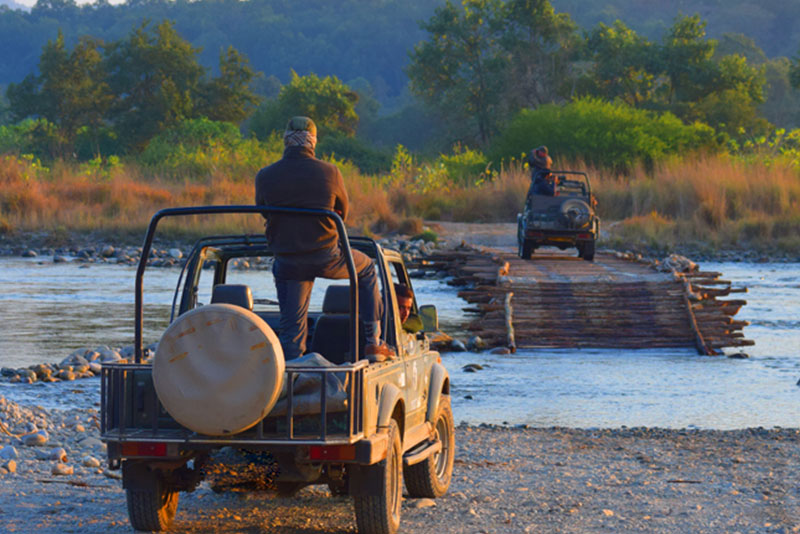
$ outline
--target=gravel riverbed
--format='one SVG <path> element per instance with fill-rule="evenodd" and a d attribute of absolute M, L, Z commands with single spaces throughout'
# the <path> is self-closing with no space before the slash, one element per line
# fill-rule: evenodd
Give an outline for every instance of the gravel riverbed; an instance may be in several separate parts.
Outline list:
<path fill-rule="evenodd" d="M 453 481 L 449 493 L 439 500 L 405 499 L 401 532 L 412 533 L 638 532 L 691 533 L 787 533 L 800 531 L 800 429 L 713 430 L 517 428 L 460 425 L 457 429 L 457 451 Z M 123 490 L 117 472 L 106 470 L 103 444 L 98 441 L 97 412 L 93 409 L 51 410 L 25 406 L 0 398 L 0 417 L 11 434 L 0 437 L 0 532 L 41 533 L 101 533 L 130 532 Z M 268 491 L 214 493 L 205 481 L 195 492 L 181 494 L 174 532 L 223 532 L 342 533 L 356 530 L 350 499 L 330 496 L 324 485 L 305 488 L 293 499 L 280 498 Z"/>

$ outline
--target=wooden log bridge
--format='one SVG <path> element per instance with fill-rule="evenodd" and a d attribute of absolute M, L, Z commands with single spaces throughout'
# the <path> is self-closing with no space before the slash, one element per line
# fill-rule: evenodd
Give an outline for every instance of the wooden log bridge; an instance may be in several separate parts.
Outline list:
<path fill-rule="evenodd" d="M 746 288 L 736 288 L 719 273 L 701 271 L 691 262 L 675 256 L 664 262 L 643 261 L 629 254 L 599 252 L 592 264 L 567 253 L 536 253 L 531 260 L 523 260 L 514 254 L 493 249 L 462 245 L 454 250 L 438 251 L 411 267 L 427 271 L 446 271 L 451 277 L 449 284 L 465 287 L 458 295 L 472 305 L 467 311 L 477 312 L 479 317 L 464 326 L 492 346 L 504 346 L 513 351 L 519 348 L 618 348 L 622 349 L 695 347 L 701 355 L 719 355 L 724 347 L 740 347 L 753 345 L 753 341 L 745 339 L 741 329 L 749 323 L 732 319 L 746 301 L 738 299 L 721 300 L 733 294 L 746 292 Z"/>

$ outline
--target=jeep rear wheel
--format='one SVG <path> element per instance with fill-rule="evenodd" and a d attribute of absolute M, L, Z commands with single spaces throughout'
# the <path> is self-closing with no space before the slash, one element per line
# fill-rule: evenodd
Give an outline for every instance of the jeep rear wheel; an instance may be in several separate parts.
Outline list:
<path fill-rule="evenodd" d="M 447 491 L 451 481 L 453 469 L 455 448 L 455 432 L 451 404 L 449 395 L 443 395 L 440 401 L 434 428 L 434 439 L 441 443 L 441 450 L 420 463 L 407 467 L 404 471 L 404 476 L 409 496 L 419 498 L 435 498 L 443 496 Z"/>
<path fill-rule="evenodd" d="M 354 496 L 354 506 L 358 533 L 363 534 L 395 534 L 399 527 L 401 510 L 402 494 L 402 445 L 398 426 L 396 421 L 392 418 L 388 432 L 389 446 L 386 459 L 373 466 L 369 467 L 369 476 L 378 478 L 380 490 L 376 495 L 360 496 Z"/>
<path fill-rule="evenodd" d="M 595 252 L 595 241 L 588 241 L 578 246 L 579 257 L 583 258 L 584 260 L 592 262 L 594 260 Z"/>
<path fill-rule="evenodd" d="M 530 259 L 533 251 L 533 244 L 529 241 L 523 239 L 519 241 L 518 254 L 520 258 L 525 259 Z"/>
<path fill-rule="evenodd" d="M 135 488 L 126 488 L 127 505 L 130 523 L 135 530 L 146 531 L 160 531 L 167 530 L 175 519 L 179 497 L 179 492 L 169 489 L 155 472 L 148 472 L 146 488 L 140 484 Z"/>

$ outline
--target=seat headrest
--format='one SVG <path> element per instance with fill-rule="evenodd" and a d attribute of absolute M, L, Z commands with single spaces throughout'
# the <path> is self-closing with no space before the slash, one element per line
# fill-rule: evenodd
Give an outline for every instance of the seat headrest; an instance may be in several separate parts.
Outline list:
<path fill-rule="evenodd" d="M 345 314 L 350 313 L 350 285 L 331 285 L 326 290 L 322 308 L 323 313 L 334 314 Z"/>
<path fill-rule="evenodd" d="M 253 297 L 250 289 L 248 285 L 226 284 L 219 284 L 214 286 L 211 299 L 211 303 L 222 303 L 236 305 L 247 309 L 253 311 Z"/>

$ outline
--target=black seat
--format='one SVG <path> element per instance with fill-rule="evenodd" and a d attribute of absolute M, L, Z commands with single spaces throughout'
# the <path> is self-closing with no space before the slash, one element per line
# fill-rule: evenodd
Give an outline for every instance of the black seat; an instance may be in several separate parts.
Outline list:
<path fill-rule="evenodd" d="M 214 286 L 211 299 L 211 303 L 222 303 L 236 305 L 252 311 L 254 303 L 251 291 L 248 285 L 228 284 L 219 284 Z"/>
<path fill-rule="evenodd" d="M 327 288 L 323 302 L 323 313 L 317 320 L 314 329 L 310 351 L 320 353 L 328 360 L 335 364 L 350 362 L 350 287 L 346 285 L 332 285 Z"/>

